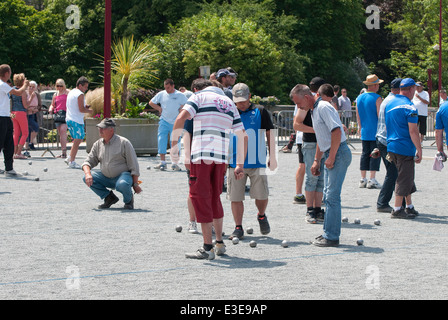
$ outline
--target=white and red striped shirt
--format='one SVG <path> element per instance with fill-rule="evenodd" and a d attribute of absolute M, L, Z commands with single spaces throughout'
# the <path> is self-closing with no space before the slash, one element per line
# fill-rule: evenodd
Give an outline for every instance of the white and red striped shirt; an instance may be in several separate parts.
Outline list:
<path fill-rule="evenodd" d="M 217 87 L 208 87 L 191 96 L 182 109 L 188 111 L 193 120 L 193 137 L 191 149 L 191 162 L 196 163 L 200 161 L 220 163 L 228 163 L 229 157 L 229 134 L 238 130 L 244 130 L 244 126 L 242 122 L 238 111 L 233 101 L 225 95 L 223 91 Z"/>

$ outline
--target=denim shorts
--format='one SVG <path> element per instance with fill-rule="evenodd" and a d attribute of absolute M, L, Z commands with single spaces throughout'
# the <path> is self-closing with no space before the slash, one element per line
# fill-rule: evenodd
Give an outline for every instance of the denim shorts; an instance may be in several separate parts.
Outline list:
<path fill-rule="evenodd" d="M 321 174 L 318 176 L 314 176 L 311 172 L 311 167 L 313 164 L 315 156 L 317 143 L 315 142 L 303 142 L 302 147 L 302 152 L 306 170 L 305 183 L 305 191 L 311 192 L 315 191 L 316 192 L 323 192 L 324 186 L 324 161 L 320 161 L 321 168 L 320 169 Z"/>

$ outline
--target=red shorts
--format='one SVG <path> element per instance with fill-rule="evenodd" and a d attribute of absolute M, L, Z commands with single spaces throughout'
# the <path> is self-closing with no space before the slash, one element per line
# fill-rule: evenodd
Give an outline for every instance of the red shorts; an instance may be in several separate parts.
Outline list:
<path fill-rule="evenodd" d="M 222 191 L 227 164 L 215 163 L 206 164 L 202 162 L 192 163 L 191 164 L 189 181 L 190 189 L 189 195 L 195 210 L 197 223 L 211 223 L 215 219 L 223 218 L 224 212 L 220 198 Z"/>

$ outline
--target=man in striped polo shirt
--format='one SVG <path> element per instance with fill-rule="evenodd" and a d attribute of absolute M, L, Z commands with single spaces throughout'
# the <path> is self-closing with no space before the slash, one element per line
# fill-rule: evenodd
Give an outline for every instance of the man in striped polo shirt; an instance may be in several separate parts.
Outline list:
<path fill-rule="evenodd" d="M 239 137 L 237 163 L 234 174 L 237 179 L 241 179 L 243 175 L 244 160 L 247 148 L 247 136 L 238 111 L 232 100 L 225 95 L 221 88 L 212 86 L 211 82 L 205 79 L 199 81 L 208 81 L 208 86 L 204 89 L 191 96 L 176 119 L 173 129 L 172 142 L 176 156 L 178 148 L 177 142 L 182 133 L 185 121 L 193 118 L 193 136 L 190 155 L 185 155 L 185 167 L 190 170 L 190 190 L 189 194 L 195 210 L 197 222 L 201 224 L 204 243 L 195 253 L 186 254 L 187 258 L 212 260 L 215 256 L 215 251 L 212 244 L 212 225 L 215 229 L 216 241 L 216 254 L 221 255 L 225 252 L 225 248 L 222 237 L 222 230 L 224 211 L 220 199 L 226 170 L 229 159 L 229 135 L 231 131 Z"/>

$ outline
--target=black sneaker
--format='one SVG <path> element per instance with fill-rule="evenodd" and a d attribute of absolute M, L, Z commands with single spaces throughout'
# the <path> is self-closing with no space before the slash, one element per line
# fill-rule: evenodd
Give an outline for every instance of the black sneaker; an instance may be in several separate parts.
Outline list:
<path fill-rule="evenodd" d="M 231 235 L 229 237 L 230 240 L 234 239 L 232 238 L 237 238 L 241 240 L 244 238 L 244 230 L 241 228 L 235 228 L 235 229 Z"/>
<path fill-rule="evenodd" d="M 317 219 L 316 214 L 314 210 L 315 209 L 309 209 L 311 210 L 307 210 L 306 215 L 305 221 L 310 224 L 315 224 L 317 223 Z"/>
<path fill-rule="evenodd" d="M 401 208 L 400 209 L 392 212 L 391 217 L 393 219 L 414 219 L 415 217 L 415 215 L 411 213 L 408 213 L 405 209 Z"/>
<path fill-rule="evenodd" d="M 329 240 L 325 238 L 322 236 L 318 236 L 315 240 L 310 243 L 312 244 L 319 247 L 335 247 L 339 246 L 339 240 Z"/>
<path fill-rule="evenodd" d="M 324 222 L 325 217 L 325 213 L 324 209 L 321 208 L 320 210 L 315 213 L 317 222 Z"/>
<path fill-rule="evenodd" d="M 377 207 L 377 212 L 391 213 L 393 210 L 394 209 L 390 206 L 388 205 L 384 207 Z"/>
<path fill-rule="evenodd" d="M 257 215 L 257 219 L 259 223 L 260 226 L 260 230 L 261 234 L 266 235 L 270 233 L 270 226 L 266 215 L 260 216 L 261 215 Z"/>
<path fill-rule="evenodd" d="M 111 190 L 109 194 L 104 200 L 104 203 L 98 206 L 99 209 L 105 209 L 110 208 L 110 206 L 114 204 L 120 200 L 118 198 Z"/>
<path fill-rule="evenodd" d="M 413 214 L 414 216 L 418 216 L 419 214 L 419 212 L 415 210 L 415 207 L 411 208 L 405 208 L 405 212 L 408 214 Z"/>

